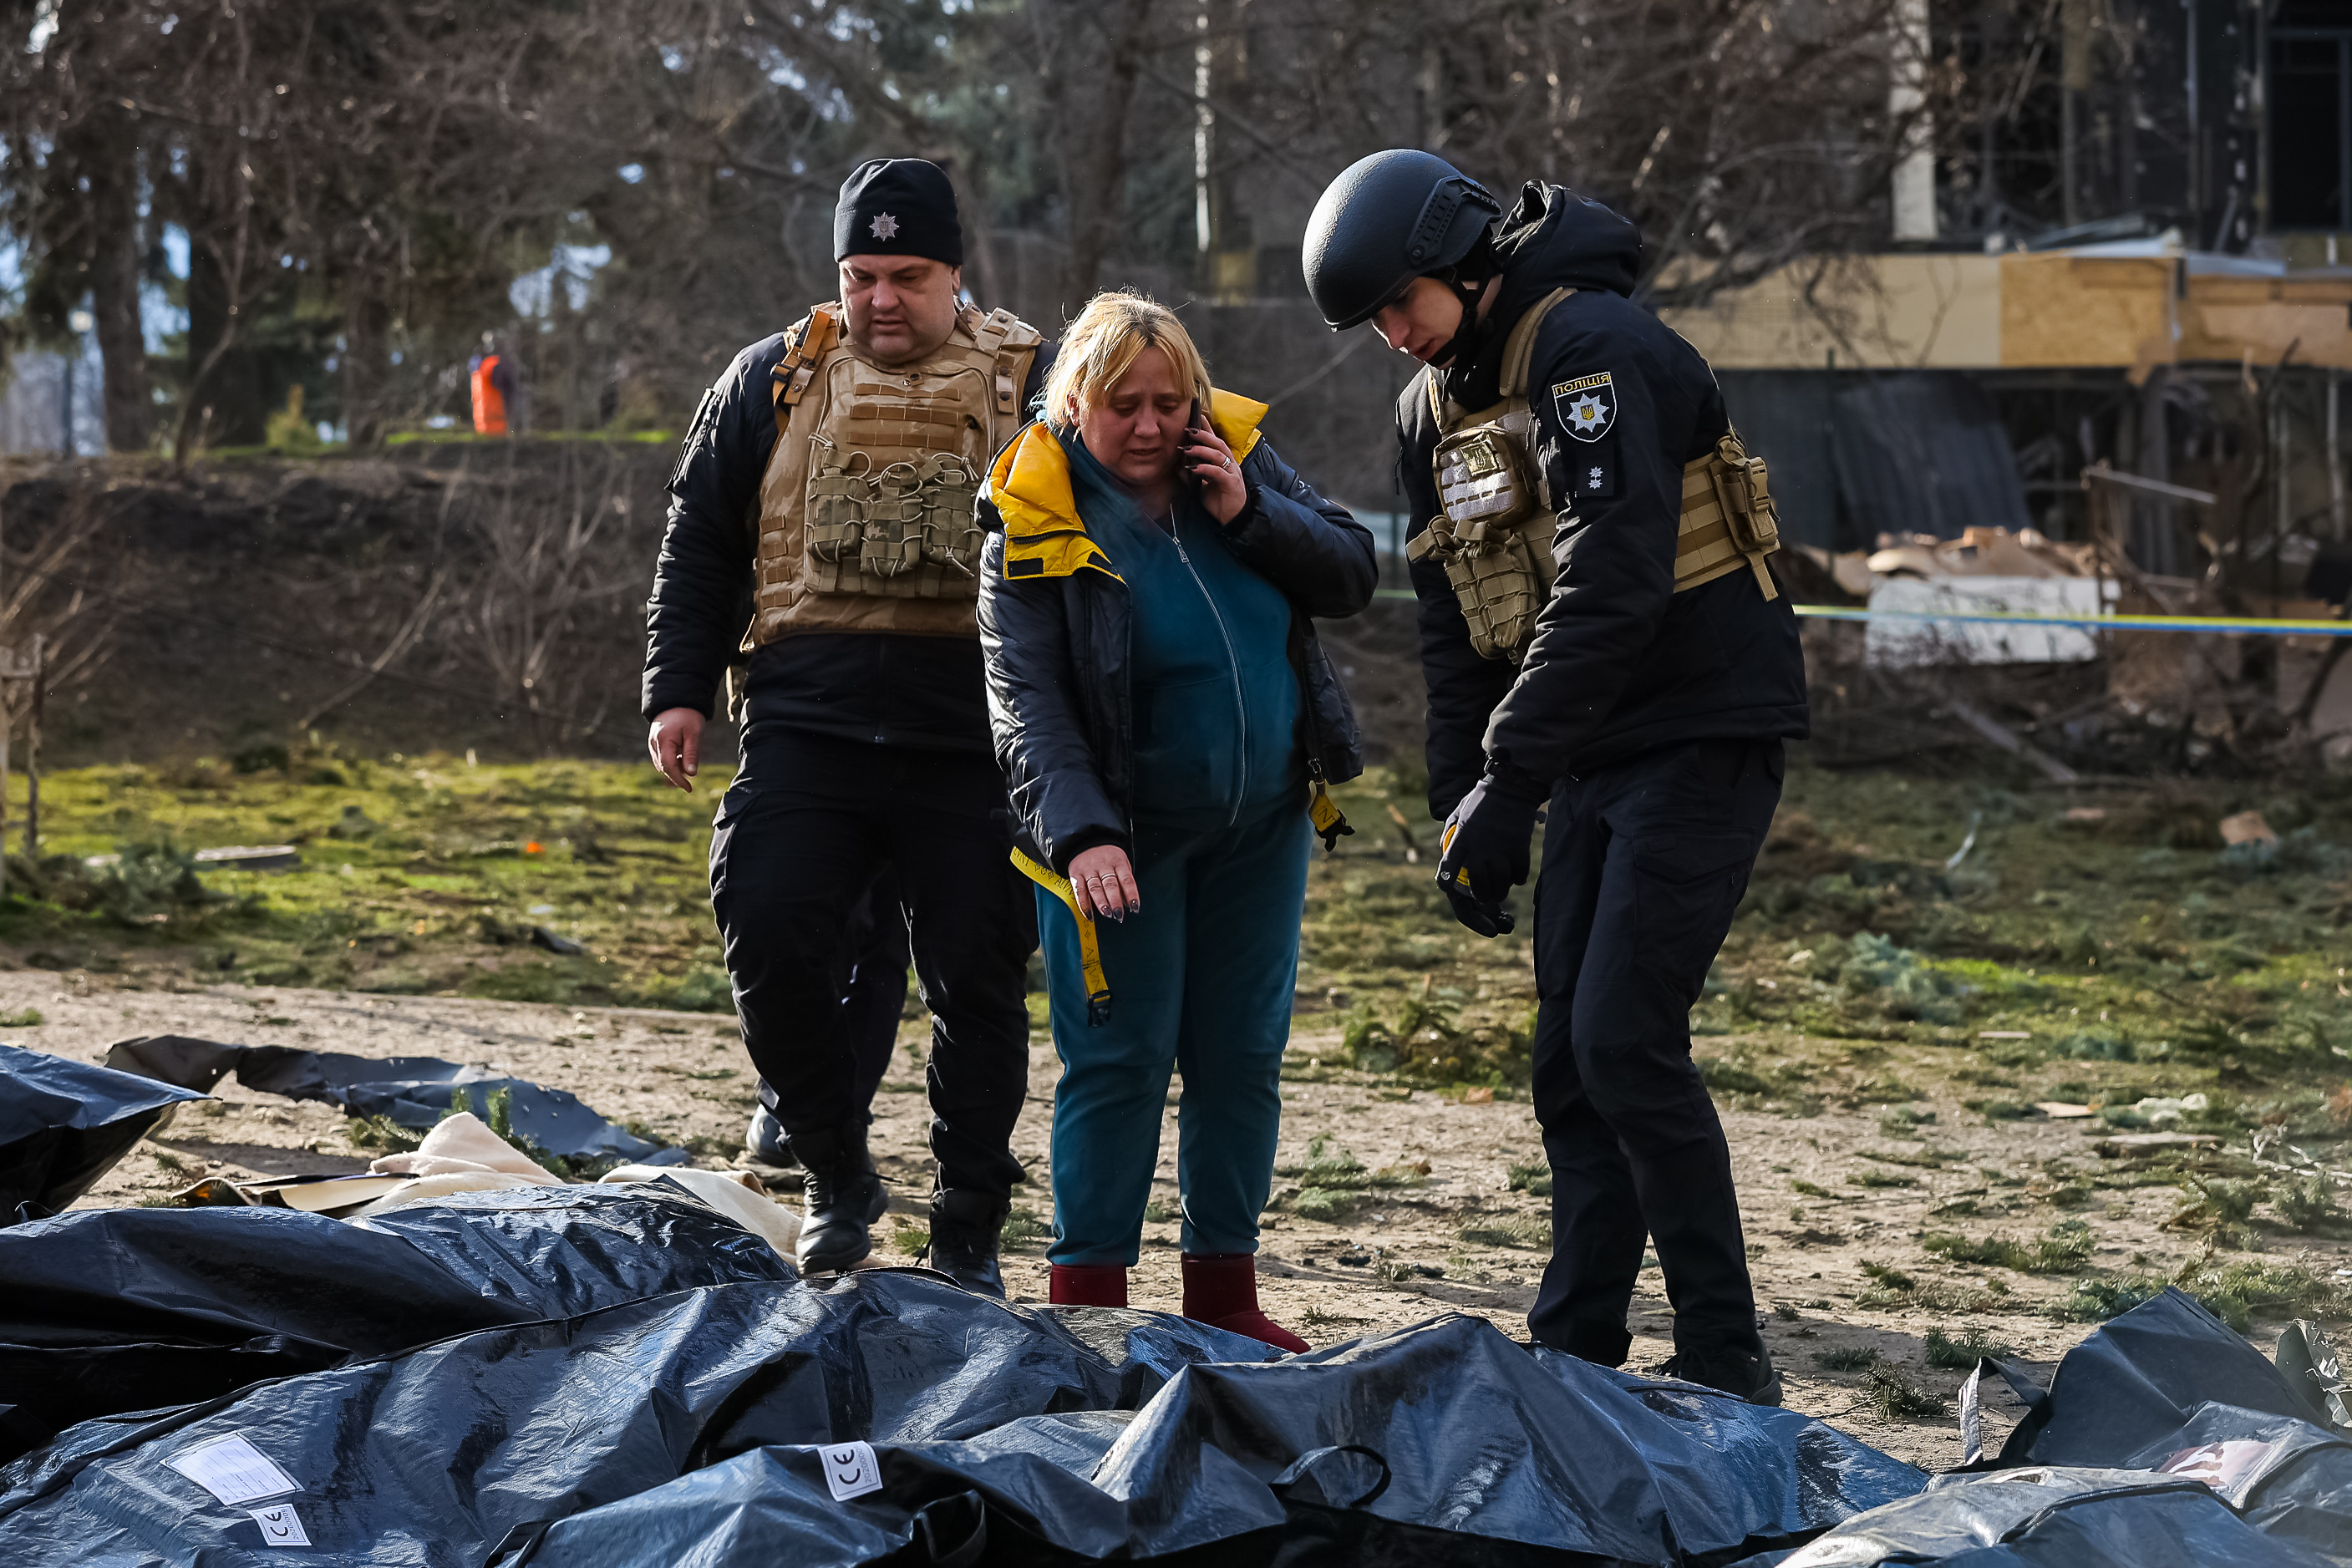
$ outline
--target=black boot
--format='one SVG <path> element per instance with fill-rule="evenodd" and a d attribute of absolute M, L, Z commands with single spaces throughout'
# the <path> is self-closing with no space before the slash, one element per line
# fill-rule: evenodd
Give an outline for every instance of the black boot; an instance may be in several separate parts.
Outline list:
<path fill-rule="evenodd" d="M 863 1125 L 827 1132 L 805 1132 L 790 1135 L 790 1148 L 802 1167 L 806 1207 L 797 1249 L 797 1265 L 803 1273 L 838 1272 L 863 1262 L 872 1250 L 868 1227 L 887 1211 L 888 1197 L 867 1153 L 866 1129 Z"/>
<path fill-rule="evenodd" d="M 1006 1198 L 988 1194 L 964 1191 L 937 1191 L 929 1200 L 929 1239 L 920 1260 L 929 1268 L 948 1275 L 967 1291 L 1002 1300 L 1005 1295 L 998 1255 L 1001 1231 L 1010 1208 Z"/>
<path fill-rule="evenodd" d="M 1783 1385 L 1760 1342 L 1752 1347 L 1697 1345 L 1680 1349 L 1661 1368 L 1663 1375 L 1701 1385 L 1737 1396 L 1751 1404 L 1778 1406 L 1781 1402 Z"/>
<path fill-rule="evenodd" d="M 771 1187 L 786 1187 L 797 1183 L 798 1162 L 792 1152 L 782 1127 L 772 1111 L 763 1105 L 755 1112 L 747 1128 L 744 1143 L 745 1162 L 755 1176 Z"/>

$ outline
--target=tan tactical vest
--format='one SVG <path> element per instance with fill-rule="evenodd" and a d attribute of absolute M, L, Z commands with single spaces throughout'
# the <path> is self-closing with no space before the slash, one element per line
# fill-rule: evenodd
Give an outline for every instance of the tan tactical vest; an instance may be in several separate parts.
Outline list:
<path fill-rule="evenodd" d="M 995 453 L 1024 426 L 1021 394 L 1043 337 L 1008 311 L 963 310 L 948 341 L 925 360 L 884 368 L 843 340 L 841 305 L 828 302 L 794 327 L 772 378 L 779 437 L 761 486 L 755 551 L 755 612 L 744 650 L 801 632 L 842 631 L 973 636 L 982 536 L 974 512 L 977 491 Z"/>
<path fill-rule="evenodd" d="M 1520 661 L 1554 583 L 1551 548 L 1559 505 L 1534 453 L 1535 417 L 1525 390 L 1537 332 L 1550 309 L 1574 291 L 1562 287 L 1539 301 L 1517 320 L 1505 344 L 1498 402 L 1479 413 L 1467 413 L 1444 396 L 1437 370 L 1424 371 L 1424 386 L 1441 434 L 1432 462 L 1442 512 L 1407 547 L 1409 559 L 1433 557 L 1444 565 L 1467 622 L 1474 649 L 1484 657 Z M 1674 591 L 1684 592 L 1745 566 L 1751 568 L 1768 601 L 1778 593 L 1763 559 L 1780 547 L 1764 460 L 1748 456 L 1735 432 L 1724 436 L 1714 452 L 1685 465 Z"/>

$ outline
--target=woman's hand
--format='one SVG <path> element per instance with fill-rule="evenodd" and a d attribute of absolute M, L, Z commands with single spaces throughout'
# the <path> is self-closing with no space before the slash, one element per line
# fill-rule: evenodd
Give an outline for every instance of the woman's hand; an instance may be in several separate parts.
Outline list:
<path fill-rule="evenodd" d="M 1228 445 L 1211 427 L 1188 427 L 1179 449 L 1179 463 L 1199 486 L 1202 505 L 1221 526 L 1232 524 L 1246 503 L 1248 486 Z"/>
<path fill-rule="evenodd" d="M 1068 873 L 1075 896 L 1082 911 L 1091 919 L 1108 918 L 1122 923 L 1126 915 L 1140 912 L 1140 896 L 1127 852 L 1114 845 L 1101 845 L 1081 852 L 1071 861 Z"/>

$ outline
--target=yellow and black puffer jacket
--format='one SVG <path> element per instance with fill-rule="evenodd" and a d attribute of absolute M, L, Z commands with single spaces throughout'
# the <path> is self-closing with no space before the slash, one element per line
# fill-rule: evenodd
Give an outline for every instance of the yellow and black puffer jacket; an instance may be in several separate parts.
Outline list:
<path fill-rule="evenodd" d="M 1066 873 L 1071 856 L 1101 843 L 1130 848 L 1134 716 L 1129 684 L 1132 605 L 1118 568 L 1078 516 L 1062 439 L 1040 422 L 1024 429 L 995 460 L 979 506 L 985 539 L 978 610 L 994 753 L 1006 778 L 1020 852 L 1038 866 Z M 1234 556 L 1280 591 L 1291 605 L 1290 660 L 1301 681 L 1300 739 L 1316 791 L 1362 771 L 1361 737 L 1345 691 L 1316 637 L 1313 621 L 1355 615 L 1370 602 L 1378 574 L 1373 538 L 1346 509 L 1322 497 L 1274 452 L 1256 429 L 1265 405 L 1220 391 L 1213 399 L 1211 420 L 1240 461 L 1249 498 L 1223 535 Z"/>

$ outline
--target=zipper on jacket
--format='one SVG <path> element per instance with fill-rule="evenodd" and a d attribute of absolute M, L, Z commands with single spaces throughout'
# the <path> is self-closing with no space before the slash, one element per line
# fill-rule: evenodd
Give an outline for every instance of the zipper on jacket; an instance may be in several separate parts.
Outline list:
<path fill-rule="evenodd" d="M 1249 778 L 1249 733 L 1245 698 L 1239 674 L 1238 654 L 1220 610 L 1183 546 L 1178 522 L 1171 516 L 1169 534 L 1182 561 L 1209 606 L 1225 646 L 1236 700 L 1236 708 L 1241 735 L 1239 787 L 1228 826 L 1236 826 L 1241 808 L 1247 796 Z"/>

